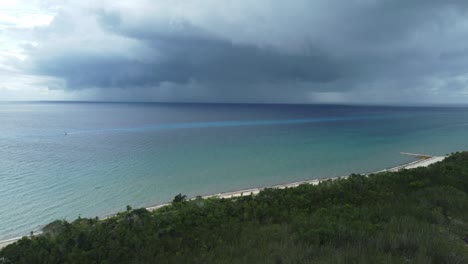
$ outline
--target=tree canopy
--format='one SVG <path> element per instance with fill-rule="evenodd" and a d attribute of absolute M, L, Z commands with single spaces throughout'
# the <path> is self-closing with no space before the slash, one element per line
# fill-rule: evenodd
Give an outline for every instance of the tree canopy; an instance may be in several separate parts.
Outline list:
<path fill-rule="evenodd" d="M 257 195 L 225 199 L 217 198 L 186 200 L 184 194 L 177 195 L 172 204 L 152 212 L 142 209 L 128 209 L 106 220 L 80 218 L 72 222 L 61 220 L 52 222 L 43 229 L 43 234 L 24 238 L 0 251 L 0 263 L 331 263 L 468 263 L 468 152 L 453 154 L 444 161 L 425 168 L 382 173 L 366 176 L 353 174 L 347 179 L 323 182 L 315 186 L 306 184 L 295 188 L 281 189 L 266 189 Z"/>

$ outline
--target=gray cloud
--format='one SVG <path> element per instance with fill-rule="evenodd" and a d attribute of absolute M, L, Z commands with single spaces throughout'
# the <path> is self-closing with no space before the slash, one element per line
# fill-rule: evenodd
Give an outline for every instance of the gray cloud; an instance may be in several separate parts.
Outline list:
<path fill-rule="evenodd" d="M 76 89 L 90 87 L 99 87 L 103 88 L 112 87 L 148 86 L 158 85 L 163 82 L 186 83 L 192 80 L 208 84 L 241 84 L 292 81 L 330 82 L 340 77 L 340 65 L 334 63 L 332 59 L 323 54 L 307 55 L 284 54 L 270 48 L 260 48 L 250 45 L 236 44 L 220 39 L 195 36 L 160 36 L 156 35 L 143 40 L 146 45 L 162 54 L 158 59 L 147 58 L 133 59 L 118 55 L 94 54 L 74 52 L 68 52 L 59 57 L 42 57 L 35 60 L 37 74 L 59 76 L 67 80 L 70 89 Z"/>
<path fill-rule="evenodd" d="M 422 98 L 427 101 L 452 101 L 456 98 L 467 98 L 468 70 L 466 66 L 468 62 L 468 21 L 466 17 L 468 2 L 455 0 L 441 1 L 395 1 L 383 0 L 361 1 L 289 1 L 287 5 L 276 1 L 260 0 L 254 4 L 249 1 L 237 1 L 225 6 L 209 0 L 177 5 L 162 1 L 159 5 L 151 1 L 140 0 L 128 5 L 71 6 L 62 10 L 48 27 L 36 30 L 33 36 L 39 44 L 38 49 L 28 48 L 29 59 L 22 66 L 30 74 L 49 76 L 65 80 L 67 90 L 102 89 L 98 94 L 105 99 L 105 93 L 115 96 L 129 92 L 112 92 L 110 88 L 120 88 L 130 90 L 146 99 L 152 94 L 152 99 L 190 101 L 249 101 L 300 102 L 317 101 L 331 94 L 343 101 L 386 101 L 376 95 L 381 94 L 394 101 L 416 101 Z M 145 88 L 148 92 L 136 91 Z M 451 94 L 444 97 L 444 91 Z"/>
<path fill-rule="evenodd" d="M 66 79 L 68 89 L 78 89 L 92 87 L 106 88 L 111 87 L 129 87 L 156 86 L 164 82 L 169 82 L 181 84 L 193 81 L 199 82 L 209 85 L 227 85 L 236 84 L 241 85 L 282 82 L 299 82 L 308 81 L 320 83 L 331 82 L 341 77 L 341 65 L 333 60 L 332 56 L 316 51 L 305 54 L 293 54 L 281 51 L 273 47 L 261 47 L 251 44 L 234 43 L 230 41 L 211 34 L 186 22 L 176 25 L 169 25 L 169 31 L 153 31 L 143 27 L 127 28 L 121 24 L 121 15 L 114 13 L 97 12 L 97 17 L 100 26 L 109 33 L 137 40 L 148 49 L 137 58 L 129 58 L 126 53 L 134 52 L 129 50 L 119 54 L 107 54 L 106 48 L 102 46 L 102 53 L 91 52 L 84 50 L 65 51 L 58 55 L 56 51 L 35 54 L 32 69 L 34 73 L 61 77 Z M 56 22 L 60 22 L 60 27 L 64 24 L 71 24 L 63 20 L 65 16 L 59 16 Z"/>

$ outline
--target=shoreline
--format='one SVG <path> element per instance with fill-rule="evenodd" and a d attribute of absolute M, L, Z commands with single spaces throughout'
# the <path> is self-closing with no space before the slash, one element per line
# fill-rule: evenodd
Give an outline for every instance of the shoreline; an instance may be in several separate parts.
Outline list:
<path fill-rule="evenodd" d="M 262 187 L 257 187 L 235 191 L 231 191 L 212 194 L 201 196 L 202 199 L 206 199 L 214 197 L 219 198 L 231 198 L 240 197 L 246 195 L 256 195 L 261 191 L 268 188 L 276 189 L 280 189 L 291 188 L 297 187 L 302 184 L 308 184 L 317 185 L 321 182 L 329 180 L 345 179 L 349 177 L 349 175 L 345 176 L 341 176 L 331 177 L 300 181 L 292 182 L 270 186 Z M 412 169 L 420 167 L 426 167 L 437 162 L 444 160 L 448 156 L 432 156 L 420 159 L 407 163 L 386 169 L 381 170 L 362 174 L 367 176 L 367 175 L 380 173 L 385 172 L 396 172 L 405 169 Z M 149 211 L 153 211 L 165 206 L 170 205 L 171 201 L 167 203 L 159 204 L 144 208 Z M 102 218 L 105 219 L 113 216 L 113 215 Z M 192 200 L 196 198 L 190 198 L 187 200 Z"/>
<path fill-rule="evenodd" d="M 277 189 L 293 188 L 303 184 L 308 184 L 317 185 L 322 182 L 330 180 L 347 179 L 349 175 L 347 176 L 341 176 L 299 181 L 286 183 L 282 184 L 278 184 L 273 186 L 257 187 L 235 191 L 224 192 L 202 196 L 201 197 L 202 199 L 206 199 L 215 197 L 220 199 L 224 198 L 225 199 L 239 197 L 246 195 L 256 195 L 261 191 L 268 188 Z M 430 165 L 444 160 L 448 156 L 428 156 L 425 158 L 421 158 L 417 160 L 407 163 L 386 169 L 381 170 L 362 174 L 366 176 L 371 174 L 375 174 L 385 172 L 396 172 L 405 169 L 412 169 L 420 167 L 426 167 Z M 14 243 L 19 240 L 24 236 L 21 236 L 0 241 L 0 250 L 10 244 Z M 145 209 L 149 211 L 154 211 L 160 208 L 167 206 L 171 204 L 171 202 L 146 207 Z M 112 214 L 101 218 L 100 219 L 104 220 L 114 216 L 116 214 Z M 41 232 L 35 231 L 35 235 L 39 235 Z M 187 200 L 193 200 L 197 198 L 190 198 Z M 24 235 L 29 236 L 31 235 Z"/>

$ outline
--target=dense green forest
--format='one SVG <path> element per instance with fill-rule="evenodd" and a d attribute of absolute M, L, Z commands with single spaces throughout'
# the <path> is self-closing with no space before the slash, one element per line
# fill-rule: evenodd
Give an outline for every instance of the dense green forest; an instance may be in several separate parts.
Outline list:
<path fill-rule="evenodd" d="M 368 176 L 354 175 L 345 180 L 327 181 L 315 186 L 307 185 L 286 189 L 267 189 L 255 196 L 248 196 L 232 199 L 198 199 L 187 201 L 183 195 L 177 196 L 171 205 L 152 212 L 142 209 L 132 210 L 129 206 L 126 211 L 106 220 L 80 218 L 70 223 L 66 221 L 56 221 L 46 226 L 43 234 L 30 238 L 24 238 L 0 251 L 0 263 L 263 263 L 468 263 L 468 153 L 455 153 L 444 161 L 429 167 L 390 173 L 382 173 Z"/>

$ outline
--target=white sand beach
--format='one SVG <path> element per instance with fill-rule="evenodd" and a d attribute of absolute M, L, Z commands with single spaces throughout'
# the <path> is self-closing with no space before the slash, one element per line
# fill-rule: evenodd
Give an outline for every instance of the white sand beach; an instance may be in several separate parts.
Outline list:
<path fill-rule="evenodd" d="M 256 195 L 261 191 L 266 188 L 276 188 L 278 189 L 293 188 L 303 184 L 309 184 L 316 185 L 324 181 L 330 180 L 345 179 L 349 176 L 342 176 L 340 177 L 325 178 L 319 179 L 307 180 L 283 184 L 267 187 L 262 187 L 246 189 L 237 191 L 227 192 L 203 196 L 201 197 L 204 199 L 215 197 L 218 198 L 232 198 L 250 195 Z M 430 156 L 402 165 L 391 168 L 378 171 L 366 174 L 367 175 L 384 172 L 392 172 L 399 171 L 405 169 L 412 169 L 420 167 L 426 167 L 437 162 L 444 160 L 447 156 Z M 0 249 L 6 246 L 15 242 L 21 238 L 13 238 L 8 240 L 0 241 Z M 171 203 L 165 203 L 145 208 L 150 211 L 156 210 L 165 206 L 169 205 Z M 113 215 L 102 218 L 105 219 L 111 217 Z M 196 198 L 191 198 L 192 200 Z"/>
<path fill-rule="evenodd" d="M 324 181 L 330 180 L 345 179 L 349 176 L 341 176 L 339 177 L 325 178 L 319 179 L 307 180 L 289 183 L 281 184 L 273 186 L 253 188 L 236 191 L 226 192 L 215 194 L 207 195 L 201 197 L 204 199 L 215 197 L 220 198 L 232 198 L 244 196 L 249 195 L 256 195 L 261 191 L 266 188 L 274 188 L 278 189 L 293 188 L 303 184 L 309 184 L 316 185 Z M 429 156 L 426 158 L 420 159 L 406 164 L 366 174 L 366 175 L 384 172 L 394 172 L 399 171 L 405 169 L 412 169 L 420 167 L 426 167 L 437 162 L 444 160 L 447 156 Z M 169 205 L 171 203 L 165 203 L 145 208 L 150 211 L 156 210 L 162 207 Z"/>
<path fill-rule="evenodd" d="M 1 250 L 4 246 L 5 247 L 10 244 L 14 243 L 20 239 L 22 238 L 20 237 L 16 238 L 14 238 L 2 241 L 0 241 L 0 248 Z"/>

